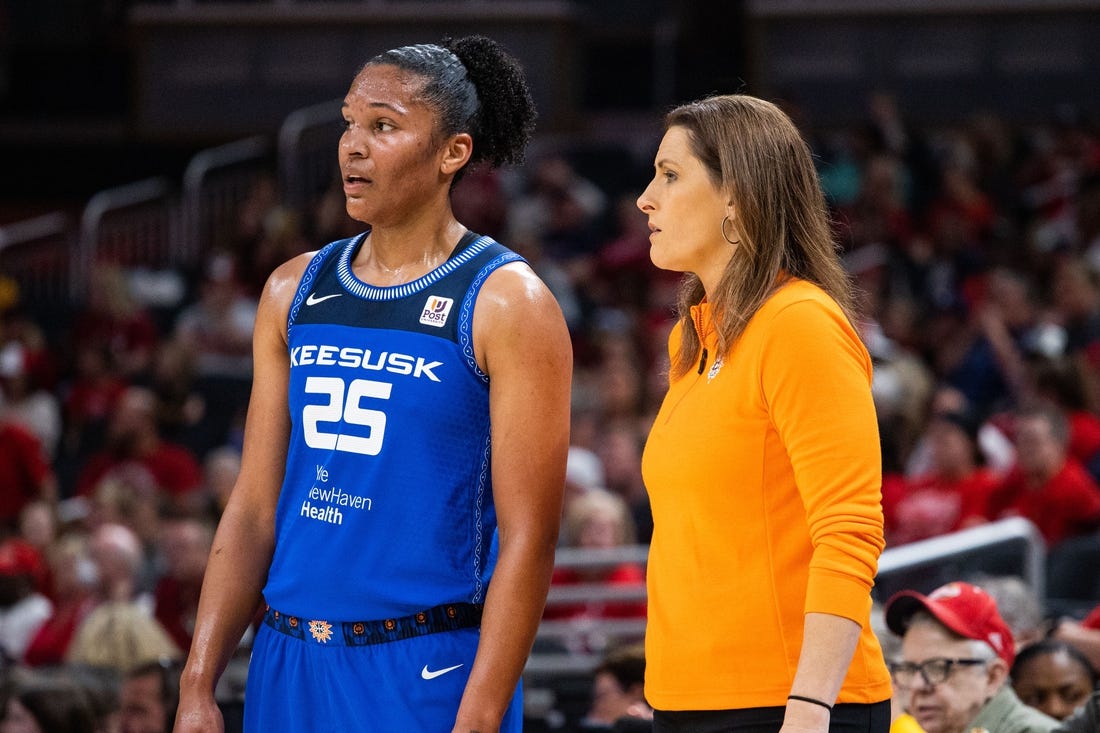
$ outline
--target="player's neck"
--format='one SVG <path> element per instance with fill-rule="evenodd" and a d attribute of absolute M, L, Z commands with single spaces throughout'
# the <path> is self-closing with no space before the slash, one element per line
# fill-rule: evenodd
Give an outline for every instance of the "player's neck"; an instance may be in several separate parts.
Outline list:
<path fill-rule="evenodd" d="M 406 226 L 374 227 L 365 241 L 353 264 L 353 269 L 357 277 L 368 283 L 382 287 L 408 283 L 428 273 L 445 262 L 466 230 L 449 212 L 441 222 L 419 219 Z"/>

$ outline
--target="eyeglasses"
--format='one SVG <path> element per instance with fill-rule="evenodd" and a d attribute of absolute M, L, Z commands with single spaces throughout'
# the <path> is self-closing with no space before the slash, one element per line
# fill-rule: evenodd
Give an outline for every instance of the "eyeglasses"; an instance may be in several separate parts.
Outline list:
<path fill-rule="evenodd" d="M 956 667 L 986 664 L 990 660 L 971 658 L 944 658 L 940 657 L 926 660 L 918 664 L 911 662 L 894 662 L 889 665 L 891 676 L 895 685 L 900 688 L 907 689 L 914 687 L 919 682 L 917 678 L 918 674 L 928 686 L 934 686 L 945 682 L 952 674 Z"/>

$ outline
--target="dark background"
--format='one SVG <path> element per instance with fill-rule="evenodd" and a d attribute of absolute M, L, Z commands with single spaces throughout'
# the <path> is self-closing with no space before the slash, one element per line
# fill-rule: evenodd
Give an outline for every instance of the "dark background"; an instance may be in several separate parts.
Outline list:
<path fill-rule="evenodd" d="M 837 125 L 863 119 L 868 93 L 886 89 L 896 95 L 909 120 L 938 125 L 987 109 L 1024 123 L 1062 113 L 1095 114 L 1100 83 L 1100 1 L 1008 0 L 1001 2 L 926 0 L 773 0 L 706 2 L 638 0 L 410 0 L 246 0 L 235 2 L 108 0 L 0 0 L 0 223 L 58 207 L 79 206 L 95 191 L 153 175 L 177 175 L 199 149 L 255 134 L 274 135 L 285 116 L 294 109 L 340 97 L 359 64 L 378 51 L 404 43 L 479 32 L 499 38 L 525 63 L 540 112 L 539 135 L 615 135 L 641 147 L 651 143 L 650 128 L 670 104 L 714 92 L 744 91 L 787 102 L 814 125 Z"/>

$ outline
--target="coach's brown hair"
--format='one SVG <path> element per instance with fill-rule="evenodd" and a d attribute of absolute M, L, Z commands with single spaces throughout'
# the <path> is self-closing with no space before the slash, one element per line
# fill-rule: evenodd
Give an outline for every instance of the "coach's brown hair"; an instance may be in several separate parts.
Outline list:
<path fill-rule="evenodd" d="M 841 264 L 830 227 L 824 198 L 808 146 L 789 117 L 774 104 L 746 94 L 708 97 L 673 109 L 665 118 L 666 130 L 677 125 L 687 130 L 693 154 L 703 163 L 714 184 L 731 198 L 735 213 L 735 228 L 740 240 L 710 302 L 715 315 L 720 353 L 727 354 L 751 318 L 788 275 L 816 283 L 834 299 L 854 324 L 853 297 L 850 281 Z M 670 369 L 674 376 L 683 375 L 698 362 L 701 341 L 691 321 L 690 308 L 704 297 L 702 282 L 693 274 L 686 275 L 680 287 L 678 310 L 683 337 Z"/>

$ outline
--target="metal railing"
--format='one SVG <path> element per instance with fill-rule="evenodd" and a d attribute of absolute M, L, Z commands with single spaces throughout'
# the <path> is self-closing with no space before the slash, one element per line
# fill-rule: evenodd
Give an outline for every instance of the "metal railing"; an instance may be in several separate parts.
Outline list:
<path fill-rule="evenodd" d="M 1045 601 L 1046 548 L 1042 538 L 1034 524 L 1024 518 L 1010 518 L 934 538 L 886 549 L 880 557 L 874 595 L 882 600 L 896 590 L 909 587 L 925 593 L 947 581 L 962 579 L 978 574 L 1002 574 L 1020 576 L 1041 602 Z M 585 619 L 545 620 L 539 626 L 535 647 L 525 671 L 528 676 L 545 679 L 560 675 L 587 674 L 599 663 L 604 647 L 620 642 L 643 638 L 645 629 L 645 619 Z M 646 600 L 645 585 L 625 586 L 598 583 L 583 583 L 551 587 L 546 607 L 588 602 L 637 602 Z M 559 549 L 555 559 L 555 567 L 582 570 L 632 563 L 646 564 L 649 546 L 637 545 L 606 550 Z"/>
<path fill-rule="evenodd" d="M 199 152 L 191 159 L 182 177 L 182 198 L 167 177 L 150 178 L 97 192 L 85 203 L 77 230 L 65 214 L 56 212 L 0 227 L 0 272 L 13 278 L 19 287 L 19 297 L 27 303 L 78 304 L 86 298 L 92 274 L 98 264 L 108 263 L 124 268 L 158 269 L 191 267 L 214 246 L 227 244 L 232 237 L 241 206 L 260 178 L 271 172 L 271 144 L 259 135 Z M 312 151 L 308 149 L 293 156 L 307 159 Z M 335 157 L 334 143 L 329 152 Z"/>
<path fill-rule="evenodd" d="M 267 139 L 261 136 L 255 136 L 201 151 L 191 159 L 183 175 L 183 237 L 181 255 L 193 262 L 214 247 L 228 247 L 233 236 L 241 206 L 263 176 L 268 173 L 271 147 Z"/>
<path fill-rule="evenodd" d="M 880 557 L 875 592 L 877 598 L 883 602 L 896 590 L 912 588 L 921 592 L 928 592 L 944 583 L 978 574 L 1019 576 L 1042 603 L 1046 597 L 1046 545 L 1034 523 L 1020 517 L 1014 517 L 948 534 L 887 549 Z"/>
<path fill-rule="evenodd" d="M 337 148 L 342 128 L 341 108 L 342 100 L 336 99 L 290 112 L 280 127 L 278 138 L 278 154 L 280 185 L 284 201 L 289 206 L 303 211 L 309 208 L 325 191 L 339 180 Z"/>
<path fill-rule="evenodd" d="M 91 273 L 98 264 L 107 263 L 125 268 L 136 267 L 159 269 L 187 263 L 180 245 L 180 207 L 173 197 L 173 190 L 167 178 L 157 177 L 102 191 L 94 195 L 86 205 L 81 218 L 78 255 L 70 284 L 72 297 L 78 301 L 86 295 Z"/>
<path fill-rule="evenodd" d="M 70 283 L 73 276 L 69 270 L 76 259 L 76 243 L 70 218 L 62 212 L 53 212 L 0 227 L 0 273 L 13 279 L 18 288 L 18 298 L 24 304 L 32 308 L 42 305 L 65 306 L 71 305 Z"/>

